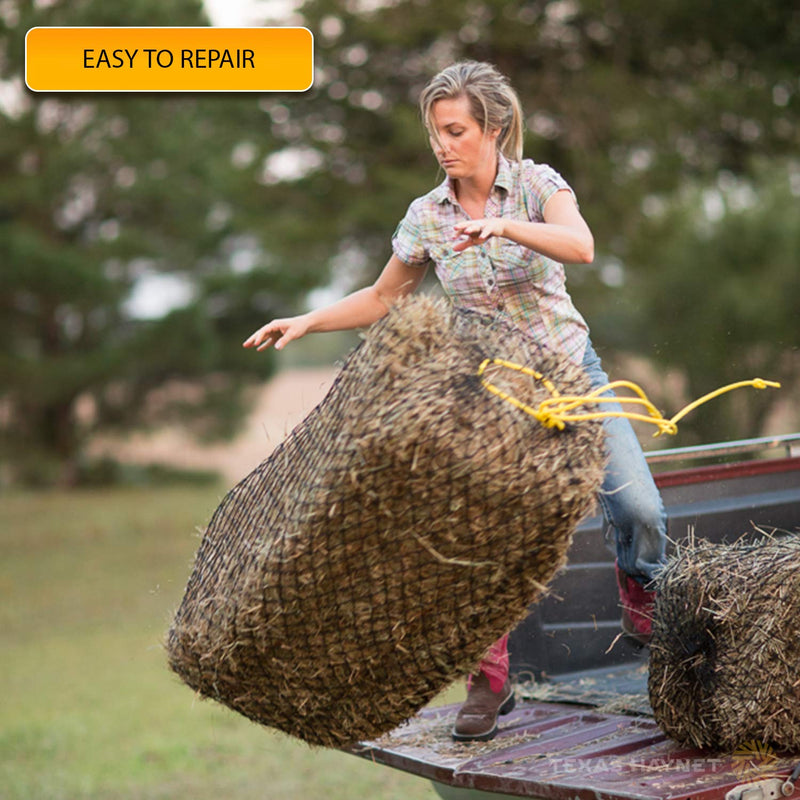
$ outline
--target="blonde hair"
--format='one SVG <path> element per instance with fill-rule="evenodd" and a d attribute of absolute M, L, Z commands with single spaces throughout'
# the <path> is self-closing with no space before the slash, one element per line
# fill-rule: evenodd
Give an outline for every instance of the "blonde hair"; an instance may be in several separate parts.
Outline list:
<path fill-rule="evenodd" d="M 485 132 L 500 129 L 498 148 L 502 154 L 511 160 L 518 161 L 522 160 L 523 144 L 523 126 L 521 105 L 517 95 L 507 78 L 493 65 L 485 62 L 461 61 L 446 68 L 432 78 L 420 96 L 420 108 L 422 119 L 434 138 L 436 134 L 432 124 L 433 105 L 439 100 L 466 97 L 469 103 L 471 114 Z"/>

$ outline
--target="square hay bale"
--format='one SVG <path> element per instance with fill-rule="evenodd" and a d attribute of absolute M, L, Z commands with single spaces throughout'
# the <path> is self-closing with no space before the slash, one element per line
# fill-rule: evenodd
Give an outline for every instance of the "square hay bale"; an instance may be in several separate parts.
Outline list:
<path fill-rule="evenodd" d="M 338 747 L 383 734 L 410 717 L 451 682 L 473 668 L 493 641 L 516 623 L 563 562 L 576 524 L 590 511 L 603 476 L 604 454 L 601 422 L 577 423 L 562 431 L 545 428 L 531 416 L 485 390 L 476 372 L 485 358 L 501 357 L 538 368 L 565 394 L 586 392 L 589 383 L 580 369 L 543 350 L 511 325 L 420 296 L 400 305 L 372 327 L 348 359 L 326 397 L 258 468 L 229 492 L 207 526 L 183 600 L 167 636 L 169 666 L 191 687 L 255 720 L 315 744 Z M 487 373 L 494 383 L 530 404 L 550 396 L 540 382 L 517 372 L 494 368 Z"/>
<path fill-rule="evenodd" d="M 650 659 L 649 694 L 654 717 L 666 734 L 683 744 L 729 752 L 752 741 L 767 743 L 779 749 L 800 750 L 800 535 L 792 534 L 722 545 L 694 541 L 679 550 L 658 579 Z"/>

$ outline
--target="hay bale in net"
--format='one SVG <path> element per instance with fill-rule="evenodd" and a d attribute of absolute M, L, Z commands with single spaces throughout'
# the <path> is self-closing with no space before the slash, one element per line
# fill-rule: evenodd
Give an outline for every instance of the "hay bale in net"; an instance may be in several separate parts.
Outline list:
<path fill-rule="evenodd" d="M 693 542 L 681 549 L 658 579 L 650 657 L 649 696 L 655 718 L 666 734 L 685 745 L 731 751 L 751 740 L 770 743 L 780 749 L 800 749 L 800 607 L 800 535 L 791 535 L 725 545 Z"/>
<path fill-rule="evenodd" d="M 493 641 L 517 622 L 563 561 L 575 526 L 591 507 L 603 475 L 603 434 L 599 422 L 576 423 L 560 433 L 485 390 L 476 374 L 484 358 L 502 357 L 538 368 L 564 393 L 585 392 L 588 383 L 580 369 L 538 348 L 533 341 L 509 325 L 420 296 L 395 308 L 369 331 L 345 364 L 326 397 L 269 457 L 226 496 L 207 526 L 182 603 L 167 637 L 170 666 L 190 686 L 253 719 L 315 744 L 338 747 L 383 734 L 409 718 L 448 684 L 473 668 Z M 527 403 L 536 403 L 550 395 L 539 382 L 518 373 L 492 367 L 490 379 Z"/>

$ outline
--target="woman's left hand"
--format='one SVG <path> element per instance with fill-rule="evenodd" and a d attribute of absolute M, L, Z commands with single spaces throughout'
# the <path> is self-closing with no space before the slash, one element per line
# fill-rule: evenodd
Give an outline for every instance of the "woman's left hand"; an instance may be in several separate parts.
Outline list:
<path fill-rule="evenodd" d="M 482 244 L 492 237 L 504 237 L 505 220 L 501 218 L 488 218 L 459 223 L 454 226 L 456 233 L 462 238 L 454 245 L 453 250 L 457 252 L 461 252 L 469 247 Z"/>

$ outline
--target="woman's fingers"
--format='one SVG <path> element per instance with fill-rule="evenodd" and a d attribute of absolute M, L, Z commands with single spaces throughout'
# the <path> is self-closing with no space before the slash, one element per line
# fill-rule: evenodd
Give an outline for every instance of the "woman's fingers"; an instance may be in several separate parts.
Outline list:
<path fill-rule="evenodd" d="M 277 342 L 279 338 L 278 334 L 269 334 L 259 342 L 256 347 L 257 351 L 262 351 L 268 348 Z"/>
<path fill-rule="evenodd" d="M 471 246 L 482 244 L 493 236 L 500 235 L 497 220 L 488 219 L 457 223 L 454 227 L 455 231 L 460 235 L 465 238 L 458 242 L 454 246 L 454 250 L 461 251 Z"/>
<path fill-rule="evenodd" d="M 479 231 L 472 232 L 468 231 L 464 231 L 461 233 L 462 237 L 454 246 L 453 250 L 460 251 L 466 249 L 469 247 L 481 244 L 487 240 L 488 236 L 485 236 L 483 232 Z"/>
<path fill-rule="evenodd" d="M 289 342 L 305 335 L 308 329 L 307 315 L 297 317 L 274 320 L 258 330 L 243 343 L 243 347 L 255 347 L 258 351 L 262 351 L 274 345 L 275 349 L 280 350 Z"/>
<path fill-rule="evenodd" d="M 260 328 L 244 341 L 243 347 L 248 348 L 256 347 L 259 351 L 267 348 L 279 339 L 282 331 L 276 320 Z"/>

